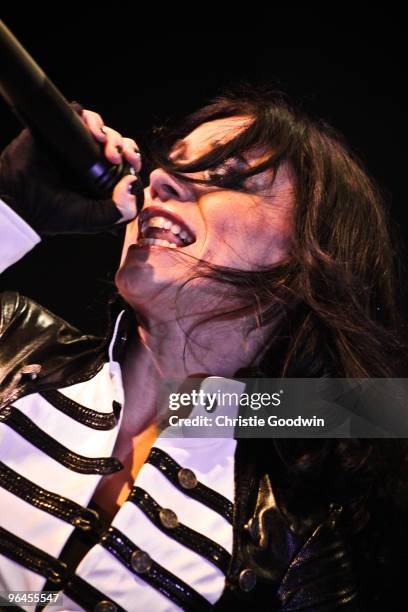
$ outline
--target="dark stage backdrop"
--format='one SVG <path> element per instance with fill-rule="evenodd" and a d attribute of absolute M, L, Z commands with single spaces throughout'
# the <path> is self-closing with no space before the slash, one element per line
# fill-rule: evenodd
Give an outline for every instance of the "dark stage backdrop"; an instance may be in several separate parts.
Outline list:
<path fill-rule="evenodd" d="M 103 115 L 105 123 L 134 138 L 143 146 L 149 142 L 152 127 L 180 117 L 197 108 L 228 85 L 241 82 L 270 84 L 284 90 L 305 109 L 324 118 L 342 131 L 391 200 L 392 217 L 405 239 L 408 233 L 405 219 L 406 137 L 407 110 L 403 95 L 405 68 L 402 56 L 388 48 L 362 46 L 353 48 L 288 48 L 274 47 L 264 38 L 248 37 L 248 33 L 217 31 L 197 32 L 169 31 L 166 36 L 156 34 L 152 25 L 138 25 L 136 12 L 116 19 L 110 12 L 87 11 L 77 6 L 74 14 L 59 13 L 59 3 L 33 22 L 23 13 L 11 8 L 2 11 L 2 17 L 68 99 L 74 99 Z M 87 331 L 100 331 L 102 326 L 101 305 L 113 286 L 112 279 L 120 256 L 121 238 L 108 235 L 49 238 L 2 276 L 1 285 L 28 295 Z M 0 144 L 2 148 L 18 133 L 19 125 L 4 103 L 0 100 Z"/>

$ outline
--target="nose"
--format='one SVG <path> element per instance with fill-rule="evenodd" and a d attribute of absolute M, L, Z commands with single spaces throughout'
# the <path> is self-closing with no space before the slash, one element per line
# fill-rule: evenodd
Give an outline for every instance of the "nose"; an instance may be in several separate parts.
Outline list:
<path fill-rule="evenodd" d="M 183 201 L 181 202 L 192 200 L 194 195 L 193 185 L 185 182 L 170 174 L 161 168 L 156 168 L 150 175 L 150 183 L 148 189 L 150 192 L 150 196 L 153 200 L 158 198 L 162 201 L 166 201 L 170 199 L 174 200 Z"/>

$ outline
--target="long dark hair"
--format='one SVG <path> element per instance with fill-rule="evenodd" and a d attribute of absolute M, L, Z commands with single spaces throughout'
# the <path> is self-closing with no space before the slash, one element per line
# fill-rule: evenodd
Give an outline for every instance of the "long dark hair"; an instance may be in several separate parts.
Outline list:
<path fill-rule="evenodd" d="M 155 162 L 183 180 L 190 180 L 183 174 L 209 169 L 214 171 L 210 179 L 195 182 L 216 184 L 223 187 L 246 191 L 245 179 L 269 168 L 276 172 L 281 164 L 287 163 L 294 173 L 296 200 L 293 245 L 289 259 L 272 268 L 251 272 L 213 266 L 207 262 L 197 262 L 197 274 L 205 275 L 236 288 L 242 305 L 238 310 L 221 315 L 240 316 L 244 310 L 259 310 L 257 320 L 265 323 L 279 315 L 282 320 L 275 341 L 281 342 L 284 335 L 287 342 L 280 368 L 280 375 L 292 376 L 306 366 L 304 377 L 323 369 L 331 371 L 331 375 L 349 377 L 394 377 L 403 363 L 398 310 L 396 306 L 396 257 L 395 240 L 391 238 L 387 209 L 379 189 L 344 141 L 343 137 L 323 121 L 312 119 L 289 105 L 281 94 L 250 90 L 220 97 L 185 120 L 180 128 L 161 132 L 159 141 L 164 147 L 155 153 Z M 189 164 L 172 161 L 167 156 L 170 146 L 203 122 L 235 115 L 249 116 L 253 120 L 236 137 Z M 257 166 L 230 170 L 225 164 L 228 159 L 238 157 L 253 147 L 260 147 L 269 153 Z M 267 357 L 263 365 L 266 371 L 270 370 Z M 224 167 L 220 174 L 214 170 Z"/>
<path fill-rule="evenodd" d="M 233 312 L 221 312 L 218 316 L 239 316 L 246 311 L 256 311 L 259 325 L 277 318 L 280 323 L 258 370 L 266 376 L 379 378 L 405 376 L 406 345 L 397 305 L 398 255 L 384 198 L 358 158 L 350 150 L 341 135 L 324 121 L 313 119 L 291 106 L 282 94 L 250 90 L 226 94 L 190 116 L 177 130 L 160 131 L 162 149 L 154 155 L 157 163 L 183 180 L 189 180 L 184 173 L 213 169 L 212 179 L 199 181 L 245 191 L 248 177 L 269 168 L 276 172 L 282 163 L 288 164 L 294 175 L 296 200 L 293 246 L 289 258 L 269 269 L 247 272 L 213 266 L 204 262 L 197 264 L 197 275 L 207 276 L 236 290 L 244 304 Z M 375 579 L 375 571 L 386 573 L 388 563 L 396 572 L 395 555 L 401 552 L 394 534 L 408 508 L 408 452 L 405 440 L 334 439 L 322 441 L 274 441 L 287 470 L 288 499 L 303 506 L 314 497 L 339 502 L 345 509 L 344 532 L 352 537 L 362 575 L 371 576 L 360 588 L 374 605 L 375 595 L 370 596 L 369 580 Z M 170 145 L 204 122 L 236 115 L 251 117 L 251 121 L 236 137 L 189 164 L 172 161 L 168 156 Z M 230 172 L 225 164 L 228 159 L 239 156 L 253 147 L 259 147 L 268 153 L 256 167 Z M 282 356 L 277 365 L 276 354 Z"/>

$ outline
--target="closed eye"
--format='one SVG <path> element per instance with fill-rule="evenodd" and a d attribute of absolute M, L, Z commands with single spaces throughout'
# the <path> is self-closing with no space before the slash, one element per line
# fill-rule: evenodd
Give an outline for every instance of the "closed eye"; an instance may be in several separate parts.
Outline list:
<path fill-rule="evenodd" d="M 243 189 L 247 177 L 245 173 L 249 166 L 245 159 L 240 156 L 229 159 L 214 168 L 210 168 L 204 171 L 203 176 L 204 180 L 208 181 L 210 184 L 221 187 L 234 189 Z"/>

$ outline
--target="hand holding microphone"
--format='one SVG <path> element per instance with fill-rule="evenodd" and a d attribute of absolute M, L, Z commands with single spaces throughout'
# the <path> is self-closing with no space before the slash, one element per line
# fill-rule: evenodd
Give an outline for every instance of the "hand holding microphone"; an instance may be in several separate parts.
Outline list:
<path fill-rule="evenodd" d="M 0 20 L 0 58 L 2 69 L 0 75 L 0 93 L 15 113 L 30 130 L 25 129 L 4 151 L 0 159 L 0 197 L 40 234 L 77 233 L 96 233 L 134 218 L 143 205 L 143 186 L 137 174 L 140 169 L 140 159 L 135 150 L 136 144 L 132 140 L 124 138 L 108 127 L 102 132 L 103 123 L 101 117 L 95 113 L 76 108 L 67 101 L 4 24 Z M 132 194 L 127 190 L 132 182 Z"/>
<path fill-rule="evenodd" d="M 125 175 L 114 187 L 112 197 L 98 198 L 87 196 L 67 188 L 65 177 L 54 163 L 40 148 L 28 129 L 24 129 L 4 150 L 0 158 L 0 197 L 40 235 L 49 235 L 75 233 L 95 233 L 110 229 L 113 225 L 132 220 L 137 215 L 136 197 L 140 200 L 143 194 L 140 179 L 134 175 L 139 173 L 141 168 L 141 159 L 136 143 L 128 138 L 122 138 L 118 132 L 103 125 L 102 118 L 94 112 L 84 110 L 80 112 L 84 123 L 97 142 L 103 145 L 105 157 L 112 164 L 118 165 L 126 161 L 135 173 Z"/>

